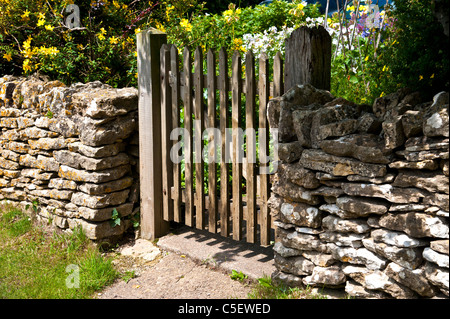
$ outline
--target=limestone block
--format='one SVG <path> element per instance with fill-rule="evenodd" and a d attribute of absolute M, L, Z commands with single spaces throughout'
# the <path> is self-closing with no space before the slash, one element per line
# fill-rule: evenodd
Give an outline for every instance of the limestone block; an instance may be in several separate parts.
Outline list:
<path fill-rule="evenodd" d="M 449 92 L 441 92 L 433 98 L 433 103 L 426 115 L 423 121 L 423 133 L 427 136 L 433 137 L 434 136 L 442 136 L 449 137 L 449 110 L 448 112 L 449 104 Z"/>
<path fill-rule="evenodd" d="M 272 186 L 272 191 L 280 196 L 296 202 L 302 202 L 306 203 L 310 205 L 317 205 L 320 201 L 317 195 L 312 195 L 310 191 L 302 187 L 285 180 L 281 180 Z"/>
<path fill-rule="evenodd" d="M 118 235 L 123 234 L 126 229 L 131 225 L 130 221 L 125 219 L 121 221 L 120 225 L 113 227 L 109 221 L 99 222 L 90 222 L 83 219 L 74 219 L 68 218 L 69 227 L 72 229 L 78 226 L 82 228 L 87 237 L 93 240 L 97 240 L 106 238 Z"/>
<path fill-rule="evenodd" d="M 312 286 L 321 285 L 319 286 L 333 287 L 340 286 L 344 284 L 346 280 L 345 274 L 341 271 L 338 266 L 325 267 L 315 266 L 311 275 L 303 278 L 303 283 L 308 286 L 308 285 Z"/>
<path fill-rule="evenodd" d="M 97 171 L 111 168 L 127 164 L 129 163 L 129 159 L 127 154 L 123 153 L 119 153 L 118 155 L 109 157 L 101 158 L 97 159 L 84 156 L 80 154 L 71 152 L 66 150 L 63 150 L 54 152 L 54 157 L 58 163 L 72 167 L 78 169 L 82 168 L 86 170 Z"/>
<path fill-rule="evenodd" d="M 416 298 L 416 294 L 410 289 L 404 286 L 399 284 L 384 273 L 380 271 L 376 271 L 372 273 L 365 276 L 365 287 L 368 289 L 382 290 L 388 293 L 397 299 L 407 299 Z"/>
<path fill-rule="evenodd" d="M 305 168 L 322 171 L 337 176 L 344 176 L 356 174 L 371 177 L 381 177 L 387 174 L 386 165 L 384 165 L 363 163 L 363 162 L 353 159 L 326 154 L 325 151 L 309 149 L 303 151 L 300 162 Z"/>
<path fill-rule="evenodd" d="M 449 178 L 442 174 L 435 172 L 428 172 L 417 170 L 402 170 L 398 175 L 392 185 L 402 187 L 409 187 L 413 186 L 419 188 L 424 189 L 430 192 L 436 192 L 449 194 Z"/>
<path fill-rule="evenodd" d="M 130 187 L 133 183 L 133 177 L 127 176 L 120 179 L 104 183 L 98 184 L 89 183 L 85 183 L 79 186 L 78 189 L 83 192 L 92 195 L 98 195 L 102 194 L 115 192 Z"/>
<path fill-rule="evenodd" d="M 336 201 L 336 205 L 341 209 L 356 215 L 359 216 L 367 216 L 371 214 L 376 214 L 380 215 L 385 213 L 388 211 L 390 204 L 386 201 L 381 199 L 373 198 L 369 198 L 348 196 L 339 197 Z"/>
<path fill-rule="evenodd" d="M 124 203 L 127 199 L 129 193 L 129 189 L 121 191 L 102 195 L 90 195 L 80 192 L 72 194 L 71 202 L 75 204 L 75 205 L 87 207 L 95 209 L 98 208 L 103 208 L 107 206 L 111 206 L 118 205 Z"/>
<path fill-rule="evenodd" d="M 283 246 L 281 242 L 276 242 L 274 245 L 273 249 L 274 251 L 275 252 L 282 257 L 286 258 L 287 257 L 300 256 L 302 253 L 298 250 L 296 249 Z"/>
<path fill-rule="evenodd" d="M 410 212 L 408 213 L 403 213 L 397 214 L 389 213 L 380 217 L 379 222 L 380 226 L 393 230 L 402 231 L 413 237 L 417 237 L 419 238 L 426 237 L 449 238 L 449 228 L 448 221 L 441 217 L 434 217 L 424 213 Z"/>
<path fill-rule="evenodd" d="M 52 178 L 49 182 L 48 186 L 49 188 L 62 189 L 76 190 L 77 186 L 76 182 L 59 178 Z"/>
<path fill-rule="evenodd" d="M 385 149 L 384 141 L 378 136 L 371 134 L 352 134 L 333 140 L 325 140 L 320 143 L 320 148 L 330 154 L 338 156 L 352 157 L 366 163 L 387 164 L 391 161 L 391 157 L 389 155 L 392 151 Z"/>
<path fill-rule="evenodd" d="M 365 220 L 359 219 L 342 219 L 333 215 L 329 215 L 322 219 L 322 227 L 330 231 L 343 232 L 345 233 L 350 232 L 360 234 L 368 232 L 370 229 Z"/>
<path fill-rule="evenodd" d="M 376 242 L 370 238 L 366 238 L 362 240 L 364 247 L 371 251 L 404 267 L 413 270 L 420 266 L 423 260 L 422 255 L 422 249 L 418 248 L 407 248 L 388 245 L 384 243 Z"/>
<path fill-rule="evenodd" d="M 411 289 L 420 295 L 426 297 L 432 297 L 436 295 L 436 291 L 429 283 L 426 279 L 422 269 L 411 270 L 407 268 L 402 267 L 395 263 L 390 263 L 385 270 L 385 274 L 397 282 Z"/>
<path fill-rule="evenodd" d="M 443 268 L 449 268 L 449 260 L 448 255 L 442 254 L 441 254 L 428 247 L 426 247 L 423 252 L 423 258 L 430 262 L 432 262 Z"/>
<path fill-rule="evenodd" d="M 305 258 L 301 256 L 289 257 L 285 258 L 275 253 L 275 265 L 277 269 L 281 271 L 286 273 L 290 273 L 296 275 L 307 275 L 311 274 L 315 266 L 312 262 Z"/>
<path fill-rule="evenodd" d="M 382 228 L 380 229 L 376 229 L 371 231 L 371 237 L 374 241 L 378 242 L 382 242 L 386 244 L 395 246 L 400 247 L 411 248 L 424 246 L 428 245 L 428 241 L 417 239 L 409 236 L 403 232 L 399 232 L 387 230 Z"/>
<path fill-rule="evenodd" d="M 384 132 L 385 144 L 386 149 L 394 149 L 400 146 L 402 146 L 405 141 L 405 136 L 403 131 L 402 120 L 402 116 L 397 116 L 390 119 L 382 123 L 382 127 Z"/>
<path fill-rule="evenodd" d="M 365 248 L 360 248 L 340 247 L 333 244 L 328 244 L 330 250 L 333 257 L 334 258 L 342 262 L 353 264 L 363 265 L 372 270 L 380 269 L 384 269 L 388 263 L 386 259 L 372 252 Z"/>
<path fill-rule="evenodd" d="M 362 239 L 368 235 L 364 234 L 359 234 L 350 232 L 346 233 L 337 232 L 331 231 L 326 231 L 319 234 L 320 239 L 324 241 L 324 242 L 333 243 L 338 246 L 343 247 L 341 246 L 346 246 L 356 248 L 362 247 Z"/>
<path fill-rule="evenodd" d="M 69 143 L 68 147 L 69 151 L 79 153 L 88 157 L 99 158 L 114 156 L 120 152 L 124 150 L 124 144 L 122 143 L 109 144 L 97 147 L 85 145 L 79 142 Z"/>
<path fill-rule="evenodd" d="M 346 183 L 342 183 L 342 188 L 346 194 L 353 196 L 358 196 L 371 197 L 382 198 L 387 200 L 392 203 L 418 203 L 420 199 L 428 196 L 428 192 L 415 188 L 403 188 L 395 187 L 390 184 L 362 184 Z"/>
<path fill-rule="evenodd" d="M 281 178 L 289 181 L 297 185 L 310 189 L 314 189 L 320 186 L 319 182 L 315 175 L 315 173 L 309 170 L 302 167 L 299 163 L 291 164 L 280 163 L 278 166 L 278 173 Z"/>
<path fill-rule="evenodd" d="M 84 170 L 78 170 L 65 165 L 61 165 L 58 173 L 60 177 L 78 182 L 98 183 L 102 183 L 107 182 L 118 179 L 128 173 L 130 169 L 130 165 L 124 165 L 116 167 L 111 169 L 107 169 L 102 171 L 89 172 Z"/>
<path fill-rule="evenodd" d="M 426 278 L 434 285 L 440 288 L 442 292 L 446 293 L 447 297 L 449 295 L 448 290 L 449 292 L 449 270 L 447 269 L 438 267 L 435 263 L 426 262 L 425 265 L 424 270 Z"/>
<path fill-rule="evenodd" d="M 304 251 L 300 254 L 304 257 L 312 261 L 316 266 L 325 267 L 331 266 L 332 264 L 336 263 L 336 261 L 332 256 L 331 254 L 327 254 L 315 251 Z"/>
<path fill-rule="evenodd" d="M 97 208 L 95 209 L 81 206 L 77 210 L 81 217 L 87 220 L 94 221 L 100 221 L 111 220 L 113 208 L 114 210 L 115 208 L 121 217 L 125 217 L 131 214 L 133 209 L 133 203 L 125 203 L 118 206 L 101 208 Z"/>
<path fill-rule="evenodd" d="M 286 202 L 281 205 L 281 212 L 280 217 L 282 221 L 286 223 L 290 223 L 295 225 L 316 228 L 321 226 L 322 215 L 318 208 L 302 203 L 288 203 Z"/>
<path fill-rule="evenodd" d="M 65 139 L 61 137 L 57 138 L 40 138 L 36 140 L 29 140 L 28 142 L 31 148 L 33 149 L 54 150 L 65 148 L 67 145 L 67 143 Z"/>
<path fill-rule="evenodd" d="M 9 170 L 16 170 L 20 167 L 19 163 L 13 161 L 7 160 L 2 157 L 0 157 L 0 168 L 3 168 Z"/>
<path fill-rule="evenodd" d="M 430 243 L 430 248 L 437 252 L 444 254 L 449 255 L 449 240 L 436 240 L 431 242 Z"/>
<path fill-rule="evenodd" d="M 324 243 L 315 235 L 301 233 L 297 231 L 290 231 L 282 229 L 278 229 L 278 234 L 282 244 L 286 247 L 292 248 L 303 251 L 304 250 L 308 251 L 313 250 L 325 253 L 329 253 L 329 249 L 325 243 Z"/>
<path fill-rule="evenodd" d="M 285 143 L 279 143 L 278 146 L 278 155 L 279 159 L 285 162 L 290 163 L 291 163 L 299 159 L 303 150 L 303 149 L 300 142 L 298 141 L 293 141 L 295 142 Z"/>

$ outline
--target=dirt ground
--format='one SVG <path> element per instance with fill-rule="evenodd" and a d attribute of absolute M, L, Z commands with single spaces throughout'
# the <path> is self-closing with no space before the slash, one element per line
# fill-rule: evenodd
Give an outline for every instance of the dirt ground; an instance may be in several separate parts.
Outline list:
<path fill-rule="evenodd" d="M 196 262 L 185 256 L 161 250 L 149 241 L 137 239 L 119 247 L 116 252 L 110 253 L 114 259 L 115 266 L 123 273 L 134 273 L 135 278 L 127 280 L 119 279 L 112 285 L 97 294 L 96 298 L 103 299 L 179 299 L 185 298 L 190 299 L 223 299 L 232 298 L 245 299 L 252 289 L 251 284 L 232 280 L 229 275 L 218 269 L 213 269 L 200 262 Z"/>

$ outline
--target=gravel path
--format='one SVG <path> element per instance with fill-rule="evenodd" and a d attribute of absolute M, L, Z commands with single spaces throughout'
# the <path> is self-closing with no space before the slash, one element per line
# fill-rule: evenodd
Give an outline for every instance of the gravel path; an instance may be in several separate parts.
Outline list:
<path fill-rule="evenodd" d="M 252 289 L 249 284 L 245 284 L 232 280 L 229 275 L 217 270 L 212 269 L 206 265 L 197 263 L 183 255 L 162 251 L 150 242 L 141 238 L 118 249 L 114 263 L 122 273 L 134 271 L 136 276 L 127 282 L 123 279 L 119 279 L 113 284 L 97 295 L 98 299 L 180 299 L 184 298 L 193 299 L 220 299 L 235 298 L 244 299 Z"/>

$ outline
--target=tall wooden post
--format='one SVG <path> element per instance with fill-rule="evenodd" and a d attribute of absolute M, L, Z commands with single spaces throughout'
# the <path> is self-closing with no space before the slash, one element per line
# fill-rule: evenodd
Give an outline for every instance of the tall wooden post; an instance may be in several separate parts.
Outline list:
<path fill-rule="evenodd" d="M 310 84 L 319 89 L 330 90 L 331 72 L 331 38 L 328 32 L 321 26 L 312 28 L 301 27 L 293 31 L 289 39 L 286 40 L 285 71 L 284 75 L 285 83 L 285 92 L 297 84 Z"/>
<path fill-rule="evenodd" d="M 151 240 L 161 236 L 167 233 L 169 229 L 169 223 L 163 220 L 163 210 L 162 201 L 163 197 L 162 184 L 161 131 L 160 54 L 160 50 L 163 44 L 167 43 L 167 35 L 153 28 L 137 33 L 137 54 L 139 101 L 139 129 L 140 195 L 141 201 L 140 205 L 141 227 L 141 234 L 142 238 Z"/>

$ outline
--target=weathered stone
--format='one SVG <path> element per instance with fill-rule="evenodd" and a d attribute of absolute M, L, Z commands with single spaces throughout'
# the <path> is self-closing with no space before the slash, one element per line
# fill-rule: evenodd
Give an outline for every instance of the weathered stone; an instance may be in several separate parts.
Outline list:
<path fill-rule="evenodd" d="M 99 208 L 103 208 L 107 206 L 112 206 L 121 204 L 125 202 L 129 193 L 129 189 L 121 191 L 107 194 L 99 195 L 89 195 L 81 192 L 72 194 L 71 202 L 77 205 L 92 208 L 94 209 Z"/>
<path fill-rule="evenodd" d="M 439 267 L 448 268 L 449 268 L 449 259 L 448 255 L 442 254 L 439 253 L 430 248 L 426 247 L 423 252 L 423 258 L 438 265 Z"/>
<path fill-rule="evenodd" d="M 278 234 L 280 239 L 283 246 L 292 248 L 303 251 L 313 250 L 325 253 L 330 252 L 326 244 L 322 243 L 318 236 L 308 234 L 304 234 L 296 231 L 289 231 L 281 229 L 278 229 Z"/>
<path fill-rule="evenodd" d="M 346 281 L 346 277 L 344 273 L 337 266 L 325 267 L 315 266 L 311 275 L 303 278 L 303 283 L 306 285 L 314 286 L 318 285 L 328 287 L 334 287 L 343 285 Z"/>
<path fill-rule="evenodd" d="M 60 177 L 78 182 L 98 183 L 102 183 L 107 182 L 118 179 L 128 173 L 130 169 L 130 165 L 125 165 L 119 166 L 114 168 L 101 171 L 90 172 L 82 170 L 78 170 L 65 165 L 61 165 L 58 173 Z"/>
<path fill-rule="evenodd" d="M 361 135 L 353 134 L 351 135 L 347 135 L 335 140 L 325 140 L 320 143 L 320 148 L 326 152 L 333 155 L 339 156 L 352 157 L 366 163 L 387 164 L 389 163 L 391 159 L 389 155 L 391 151 L 384 148 L 384 142 L 377 135 L 367 134 Z"/>
<path fill-rule="evenodd" d="M 59 135 L 56 133 L 52 132 L 35 127 L 28 127 L 25 129 L 20 131 L 20 137 L 22 140 L 33 139 L 43 138 L 52 137 L 56 137 Z"/>
<path fill-rule="evenodd" d="M 118 235 L 123 234 L 126 229 L 130 226 L 131 222 L 128 220 L 122 220 L 120 224 L 114 227 L 111 225 L 110 221 L 101 222 L 97 223 L 93 222 L 89 222 L 83 219 L 68 219 L 69 227 L 72 229 L 78 226 L 82 228 L 84 233 L 89 239 L 96 240 L 102 239 Z"/>
<path fill-rule="evenodd" d="M 280 196 L 288 199 L 292 201 L 301 202 L 308 203 L 306 204 L 314 205 L 318 204 L 320 200 L 319 200 L 318 196 L 312 195 L 309 191 L 302 187 L 287 181 L 282 180 L 276 183 L 272 186 L 272 191 Z"/>
<path fill-rule="evenodd" d="M 319 188 L 320 184 L 315 175 L 314 172 L 304 168 L 298 163 L 294 164 L 288 164 L 280 163 L 278 166 L 278 173 L 281 178 L 289 181 L 295 184 L 309 189 Z"/>
<path fill-rule="evenodd" d="M 48 128 L 53 132 L 61 135 L 65 137 L 71 137 L 78 136 L 79 134 L 79 127 L 81 120 L 82 119 L 78 116 L 73 116 L 69 118 L 70 117 L 64 116 L 59 116 L 55 121 L 51 121 L 49 124 Z"/>
<path fill-rule="evenodd" d="M 71 152 L 64 150 L 54 152 L 54 157 L 58 163 L 69 166 L 75 168 L 82 168 L 88 170 L 96 171 L 113 168 L 119 166 L 124 165 L 129 163 L 129 158 L 127 154 L 123 153 L 119 153 L 118 155 L 99 159 L 92 158 L 86 157 L 77 153 Z"/>
<path fill-rule="evenodd" d="M 356 174 L 371 177 L 380 177 L 385 175 L 387 171 L 385 165 L 372 164 L 364 163 L 354 159 L 338 157 L 339 156 L 330 155 L 320 150 L 314 150 L 310 149 L 308 150 L 304 150 L 301 157 L 300 162 L 305 168 L 322 171 L 337 176 L 344 176 Z"/>
<path fill-rule="evenodd" d="M 20 167 L 19 163 L 13 161 L 7 160 L 1 157 L 0 158 L 0 167 L 9 170 L 16 170 Z"/>
<path fill-rule="evenodd" d="M 325 254 L 320 252 L 314 251 L 302 251 L 301 254 L 304 257 L 310 260 L 314 263 L 314 265 L 322 267 L 326 267 L 330 266 L 336 262 L 336 261 L 332 256 L 331 254 Z"/>
<path fill-rule="evenodd" d="M 380 199 L 373 198 L 353 197 L 346 196 L 340 197 L 336 200 L 336 205 L 341 209 L 354 214 L 358 216 L 367 216 L 371 214 L 376 214 L 380 215 L 386 213 L 390 207 L 389 203 L 385 201 Z"/>
<path fill-rule="evenodd" d="M 442 174 L 435 172 L 428 172 L 417 170 L 402 170 L 398 175 L 392 185 L 402 187 L 408 187 L 412 186 L 424 189 L 430 192 L 439 192 L 449 194 L 449 178 Z"/>
<path fill-rule="evenodd" d="M 448 150 L 442 149 L 441 150 L 437 150 L 417 151 L 418 152 L 411 151 L 407 151 L 405 150 L 396 152 L 398 155 L 403 156 L 409 161 L 414 162 L 418 162 L 427 160 L 442 159 L 447 159 L 447 161 L 449 157 L 449 153 Z"/>
<path fill-rule="evenodd" d="M 333 244 L 327 244 L 330 248 L 332 256 L 336 259 L 346 263 L 364 265 L 369 269 L 373 270 L 376 269 L 383 269 L 386 267 L 387 263 L 386 259 L 377 255 L 370 251 L 365 248 L 358 248 L 358 249 L 346 247 L 340 247 Z"/>
<path fill-rule="evenodd" d="M 286 202 L 282 204 L 280 217 L 283 222 L 290 223 L 295 225 L 315 228 L 320 227 L 321 223 L 322 217 L 321 213 L 318 208 L 306 204 L 300 203 L 288 203 Z"/>
<path fill-rule="evenodd" d="M 400 146 L 402 146 L 405 141 L 405 136 L 403 132 L 403 128 L 401 118 L 400 115 L 382 123 L 382 127 L 384 132 L 385 144 L 386 149 L 394 149 Z"/>
<path fill-rule="evenodd" d="M 39 180 L 43 180 L 47 181 L 51 179 L 55 174 L 50 172 L 46 172 L 40 169 L 22 169 L 21 174 L 21 176 L 35 178 L 33 179 Z"/>
<path fill-rule="evenodd" d="M 361 285 L 357 284 L 351 280 L 347 280 L 346 283 L 345 288 L 345 292 L 350 296 L 361 299 L 387 299 L 389 295 L 386 294 L 380 291 L 370 290 L 366 289 Z"/>
<path fill-rule="evenodd" d="M 424 135 L 432 137 L 435 136 L 442 136 L 449 137 L 449 110 L 448 112 L 449 104 L 448 100 L 449 92 L 441 92 L 433 98 L 433 104 L 429 109 L 423 121 L 423 131 Z"/>
<path fill-rule="evenodd" d="M 405 144 L 405 150 L 408 152 L 418 152 L 428 150 L 444 150 L 448 151 L 449 145 L 449 139 L 447 138 L 420 136 L 422 137 L 413 137 L 408 139 Z"/>
<path fill-rule="evenodd" d="M 124 150 L 124 145 L 121 143 L 110 144 L 96 147 L 85 145 L 79 142 L 71 143 L 68 146 L 69 151 L 73 152 L 77 152 L 88 157 L 98 158 L 102 158 L 116 155 L 120 152 Z"/>
<path fill-rule="evenodd" d="M 91 121 L 84 119 L 79 128 L 80 132 L 80 140 L 83 144 L 96 147 L 107 144 L 113 144 L 119 140 L 126 138 L 132 133 L 133 133 L 137 126 L 136 112 L 133 111 L 124 116 L 120 116 L 115 119 L 100 126 L 97 126 Z"/>
<path fill-rule="evenodd" d="M 430 248 L 437 252 L 444 254 L 449 255 L 449 240 L 436 240 L 430 242 Z"/>
<path fill-rule="evenodd" d="M 363 113 L 358 119 L 358 123 L 357 127 L 359 132 L 364 133 L 379 134 L 381 130 L 381 127 L 382 121 L 373 114 L 371 113 Z"/>
<path fill-rule="evenodd" d="M 107 88 L 102 88 L 90 90 L 89 95 L 84 91 L 78 93 L 74 93 L 72 96 L 73 102 L 75 106 L 83 110 L 84 115 L 94 118 L 116 117 L 117 116 L 124 115 L 133 110 L 137 109 L 137 102 L 138 98 L 137 89 L 130 87 L 128 88 L 115 89 Z"/>
<path fill-rule="evenodd" d="M 422 133 L 423 112 L 416 110 L 407 110 L 403 115 L 401 119 L 402 123 L 403 131 L 406 138 L 419 135 Z"/>
<path fill-rule="evenodd" d="M 27 144 L 19 142 L 12 141 L 7 144 L 6 148 L 12 151 L 19 153 L 28 153 L 29 149 L 30 151 L 30 146 Z"/>
<path fill-rule="evenodd" d="M 67 146 L 67 142 L 64 138 L 60 137 L 61 138 L 40 138 L 36 140 L 29 140 L 28 142 L 31 148 L 34 149 L 55 150 L 64 148 Z"/>
<path fill-rule="evenodd" d="M 291 257 L 285 258 L 275 253 L 275 265 L 277 269 L 283 272 L 298 275 L 307 275 L 311 274 L 315 266 L 312 262 L 305 258 L 301 256 Z"/>
<path fill-rule="evenodd" d="M 61 189 L 65 189 L 74 190 L 77 188 L 77 184 L 73 181 L 63 179 L 59 178 L 54 178 L 50 180 L 48 186 L 50 188 Z"/>
<path fill-rule="evenodd" d="M 408 248 L 393 246 L 388 245 L 384 243 L 376 242 L 370 238 L 366 238 L 362 240 L 364 247 L 371 251 L 404 267 L 412 270 L 417 268 L 422 262 L 422 249 L 416 248 Z"/>
<path fill-rule="evenodd" d="M 338 216 L 343 219 L 351 219 L 358 218 L 358 215 L 351 213 L 341 209 L 335 204 L 324 204 L 319 207 L 319 209 L 330 213 Z"/>
<path fill-rule="evenodd" d="M 434 263 L 426 262 L 425 264 L 424 271 L 426 278 L 434 285 L 445 290 L 446 290 L 446 294 L 448 297 L 449 285 L 449 278 L 450 278 L 448 269 L 438 267 Z"/>
<path fill-rule="evenodd" d="M 415 203 L 419 202 L 421 198 L 428 196 L 428 193 L 422 190 L 415 188 L 403 188 L 395 187 L 389 184 L 382 184 L 378 185 L 374 184 L 362 184 L 346 183 L 342 183 L 342 188 L 346 194 L 353 196 L 358 196 L 371 197 L 382 198 L 387 200 L 392 203 Z"/>
<path fill-rule="evenodd" d="M 368 232 L 370 228 L 364 220 L 356 219 L 352 220 L 348 219 L 342 219 L 338 217 L 332 216 L 334 215 L 329 215 L 322 219 L 322 226 L 326 229 L 332 231 L 343 232 L 345 233 L 350 232 L 360 234 Z"/>
<path fill-rule="evenodd" d="M 41 197 L 48 197 L 53 199 L 62 200 L 70 200 L 72 196 L 73 192 L 74 191 L 68 190 L 48 189 L 45 189 L 41 190 L 34 190 L 30 192 L 31 195 Z"/>
<path fill-rule="evenodd" d="M 448 223 L 443 217 L 434 217 L 424 213 L 410 212 L 408 213 L 403 213 L 397 214 L 389 213 L 380 217 L 379 224 L 383 227 L 393 230 L 402 231 L 413 237 L 417 237 L 419 238 L 426 237 L 449 238 L 449 228 Z"/>
<path fill-rule="evenodd" d="M 300 142 L 296 141 L 288 143 L 279 143 L 278 146 L 278 155 L 279 159 L 285 162 L 290 163 L 291 163 L 299 159 L 303 150 L 303 149 Z"/>
<path fill-rule="evenodd" d="M 367 235 L 363 234 L 358 234 L 350 232 L 346 233 L 335 232 L 329 231 L 324 232 L 319 234 L 320 239 L 326 242 L 333 243 L 338 246 L 346 246 L 354 248 L 358 248 L 362 247 L 362 239 Z"/>
<path fill-rule="evenodd" d="M 275 270 L 271 275 L 272 282 L 276 283 L 274 284 L 279 284 L 286 285 L 290 287 L 303 287 L 303 283 L 301 278 L 295 275 L 294 275 L 277 270 Z"/>
<path fill-rule="evenodd" d="M 276 242 L 273 247 L 274 252 L 275 252 L 282 257 L 286 258 L 287 257 L 299 256 L 303 254 L 298 250 L 296 249 L 283 246 L 282 243 L 278 242 Z"/>
<path fill-rule="evenodd" d="M 389 183 L 393 182 L 396 176 L 397 175 L 391 174 L 393 173 L 389 173 L 382 177 L 373 177 L 373 178 L 365 176 L 357 175 L 349 175 L 346 177 L 348 181 L 355 182 L 367 182 L 375 184 L 382 184 Z"/>
<path fill-rule="evenodd" d="M 376 229 L 371 232 L 371 238 L 376 241 L 399 247 L 411 248 L 423 246 L 429 245 L 427 241 L 426 241 L 413 238 L 401 232 L 397 232 L 384 229 Z"/>
<path fill-rule="evenodd" d="M 17 119 L 15 118 L 11 118 L 1 117 L 0 120 L 0 127 L 12 128 L 16 128 L 18 127 L 17 123 Z"/>
<path fill-rule="evenodd" d="M 448 212 L 449 210 L 449 196 L 446 194 L 435 193 L 431 193 L 423 199 L 423 204 L 437 206 Z"/>
<path fill-rule="evenodd" d="M 46 157 L 38 154 L 36 162 L 36 167 L 45 171 L 49 171 L 58 172 L 59 170 L 59 165 L 54 158 Z"/>
<path fill-rule="evenodd" d="M 111 219 L 113 210 L 116 209 L 120 217 L 125 217 L 131 214 L 133 209 L 133 203 L 125 203 L 118 206 L 113 207 L 99 208 L 95 209 L 81 206 L 77 210 L 78 212 L 84 219 L 92 221 L 103 221 Z"/>
<path fill-rule="evenodd" d="M 133 178 L 129 176 L 120 179 L 104 183 L 98 184 L 84 183 L 77 188 L 81 191 L 91 195 L 98 195 L 115 192 L 127 188 L 131 186 L 133 182 Z"/>
<path fill-rule="evenodd" d="M 296 137 L 301 146 L 306 147 L 311 147 L 312 144 L 311 139 L 311 130 L 312 120 L 315 114 L 315 110 L 317 110 L 320 106 L 313 104 L 308 107 L 299 109 L 292 112 L 291 116 L 293 124 L 293 129 Z"/>
<path fill-rule="evenodd" d="M 397 282 L 411 289 L 420 295 L 426 297 L 433 297 L 436 293 L 434 288 L 429 284 L 424 275 L 421 269 L 412 270 L 402 267 L 395 263 L 390 263 L 386 268 L 384 272 L 388 276 Z"/>
<path fill-rule="evenodd" d="M 400 299 L 407 299 L 416 298 L 415 293 L 410 289 L 404 286 L 399 284 L 381 271 L 374 271 L 374 272 L 365 276 L 365 287 L 368 289 L 383 290 L 391 295 L 395 298 Z"/>
<path fill-rule="evenodd" d="M 434 170 L 438 168 L 438 162 L 435 160 L 425 160 L 421 161 L 413 161 L 415 162 L 409 161 L 396 161 L 392 163 L 388 164 L 390 168 L 399 169 L 411 169 L 422 170 L 420 169 Z"/>

